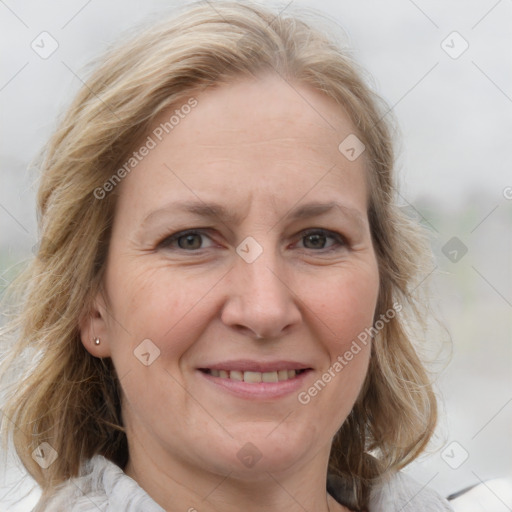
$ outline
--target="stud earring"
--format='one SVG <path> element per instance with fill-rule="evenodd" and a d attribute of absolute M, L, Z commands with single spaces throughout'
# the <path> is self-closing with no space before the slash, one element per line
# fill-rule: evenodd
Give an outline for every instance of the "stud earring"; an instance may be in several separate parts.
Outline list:
<path fill-rule="evenodd" d="M 100 344 L 100 340 L 99 338 L 95 338 L 94 343 L 95 345 L 99 345 Z"/>

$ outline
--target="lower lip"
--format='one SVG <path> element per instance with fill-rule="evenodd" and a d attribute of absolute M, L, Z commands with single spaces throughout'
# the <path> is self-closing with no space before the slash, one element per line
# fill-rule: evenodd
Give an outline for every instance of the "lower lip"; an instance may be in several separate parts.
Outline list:
<path fill-rule="evenodd" d="M 227 378 L 216 377 L 198 370 L 199 374 L 209 382 L 222 390 L 238 397 L 249 399 L 260 399 L 264 400 L 281 398 L 292 393 L 296 393 L 304 385 L 304 381 L 310 374 L 312 370 L 307 370 L 291 379 L 285 381 L 253 383 L 248 383 Z"/>

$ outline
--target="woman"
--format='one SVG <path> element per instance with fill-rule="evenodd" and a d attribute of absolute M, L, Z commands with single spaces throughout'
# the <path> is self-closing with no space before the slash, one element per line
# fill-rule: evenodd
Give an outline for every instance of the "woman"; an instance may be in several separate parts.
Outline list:
<path fill-rule="evenodd" d="M 248 4 L 220 2 L 195 5 L 111 52 L 74 101 L 46 150 L 38 199 L 42 238 L 37 257 L 23 279 L 24 301 L 13 358 L 32 352 L 34 361 L 6 403 L 6 435 L 12 435 L 18 455 L 44 491 L 36 511 L 128 510 L 133 511 L 308 510 L 312 511 L 451 510 L 444 500 L 398 472 L 424 450 L 436 424 L 436 400 L 409 334 L 418 317 L 412 290 L 426 251 L 425 239 L 394 203 L 393 153 L 390 135 L 374 94 L 366 87 L 348 56 L 324 35 L 301 20 Z"/>

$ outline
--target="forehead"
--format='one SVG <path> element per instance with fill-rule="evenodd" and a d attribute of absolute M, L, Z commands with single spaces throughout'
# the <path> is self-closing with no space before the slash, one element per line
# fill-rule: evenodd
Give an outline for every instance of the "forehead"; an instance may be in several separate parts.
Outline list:
<path fill-rule="evenodd" d="M 283 147 L 305 141 L 309 149 L 317 149 L 324 155 L 333 158 L 339 157 L 338 138 L 355 132 L 355 128 L 343 108 L 325 94 L 306 84 L 301 84 L 286 80 L 276 73 L 252 78 L 239 78 L 230 83 L 220 84 L 204 89 L 197 95 L 191 94 L 197 102 L 197 106 L 184 116 L 182 115 L 178 124 L 172 130 L 176 143 L 189 145 L 194 144 L 212 145 L 212 149 L 226 150 L 229 146 L 233 148 L 272 142 Z M 163 112 L 154 123 L 155 128 L 166 123 L 175 111 L 177 115 L 188 100 L 184 98 L 181 103 L 169 111 Z M 206 129 L 204 122 L 209 123 Z"/>
<path fill-rule="evenodd" d="M 151 202 L 163 203 L 184 194 L 197 199 L 216 193 L 211 199 L 238 199 L 243 205 L 259 194 L 268 196 L 270 202 L 298 202 L 301 195 L 309 192 L 322 196 L 329 190 L 332 196 L 336 191 L 359 204 L 366 203 L 365 169 L 363 157 L 351 162 L 339 150 L 339 144 L 356 130 L 341 106 L 337 105 L 333 99 L 307 85 L 289 82 L 277 75 L 267 75 L 262 77 L 241 79 L 193 93 L 159 116 L 150 128 L 149 136 L 155 145 L 122 184 L 127 194 L 132 195 L 135 188 L 141 203 L 151 195 Z"/>

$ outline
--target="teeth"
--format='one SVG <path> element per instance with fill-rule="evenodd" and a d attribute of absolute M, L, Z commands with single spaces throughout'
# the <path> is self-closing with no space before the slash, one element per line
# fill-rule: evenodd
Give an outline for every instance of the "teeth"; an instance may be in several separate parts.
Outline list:
<path fill-rule="evenodd" d="M 279 370 L 278 373 L 278 379 L 279 381 L 283 381 L 288 379 L 288 371 L 286 370 Z"/>
<path fill-rule="evenodd" d="M 244 379 L 244 373 L 240 371 L 230 371 L 229 374 L 230 374 L 229 377 L 233 380 L 243 381 Z"/>
<path fill-rule="evenodd" d="M 270 372 L 263 372 L 245 371 L 245 372 L 234 370 L 230 371 L 222 370 L 209 370 L 210 375 L 221 378 L 229 378 L 233 380 L 242 381 L 249 383 L 256 383 L 265 382 L 267 383 L 284 381 L 286 380 L 295 378 L 297 374 L 297 370 L 285 370 L 287 369 Z"/>
<path fill-rule="evenodd" d="M 262 373 L 258 372 L 245 371 L 244 374 L 244 382 L 253 383 L 258 383 L 262 381 Z"/>
<path fill-rule="evenodd" d="M 273 371 L 275 372 L 268 372 L 262 373 L 262 381 L 265 382 L 278 382 L 278 375 L 277 371 Z"/>

